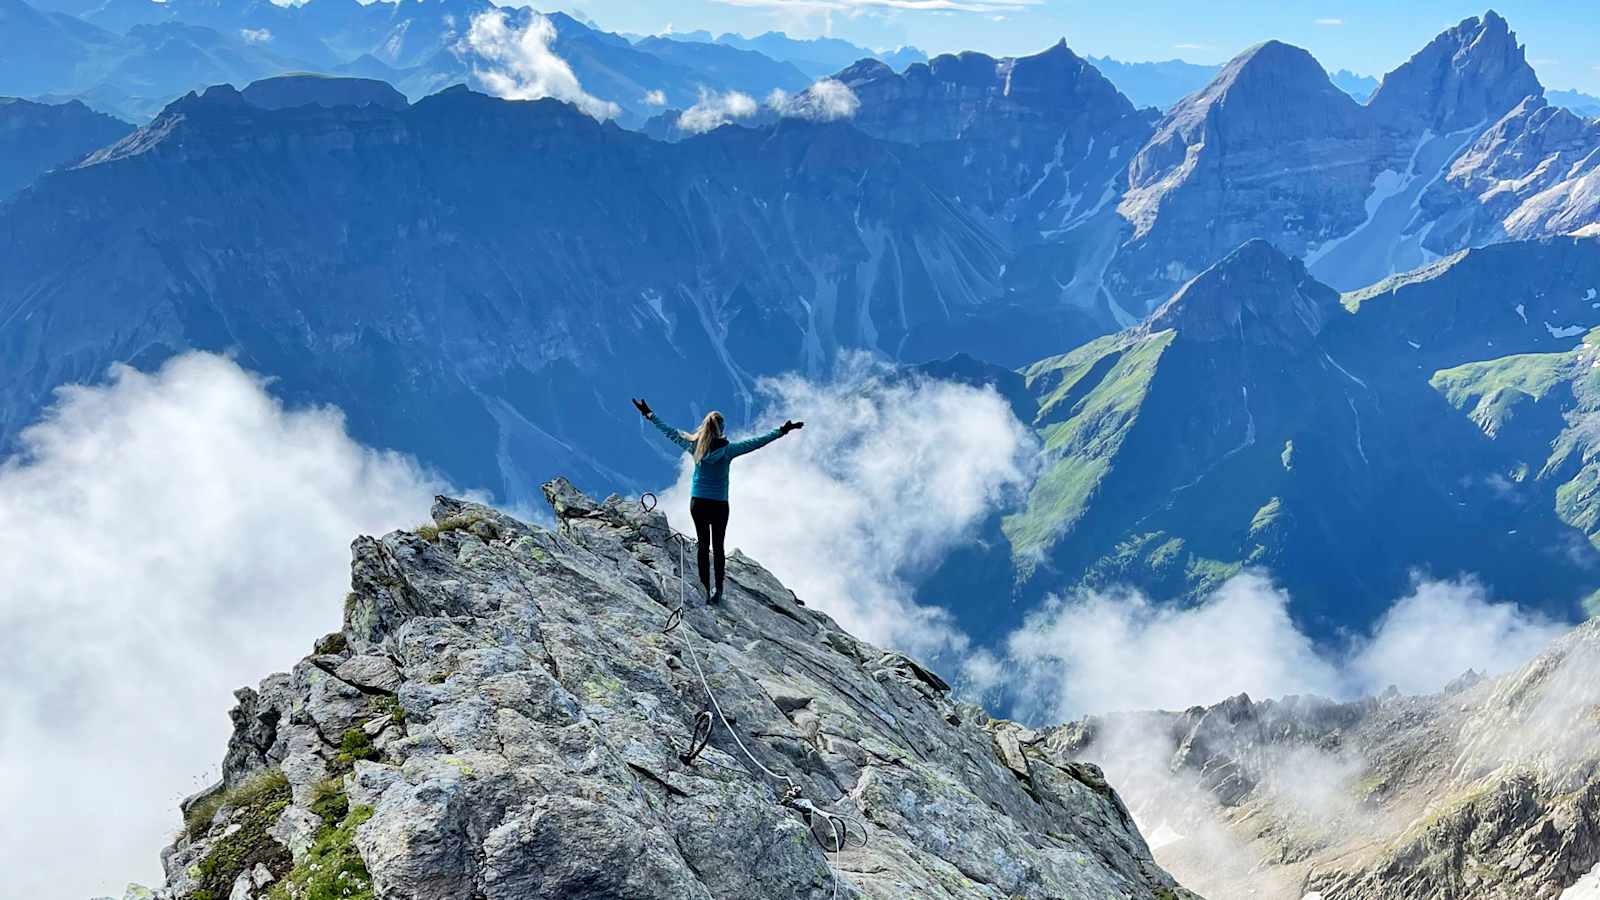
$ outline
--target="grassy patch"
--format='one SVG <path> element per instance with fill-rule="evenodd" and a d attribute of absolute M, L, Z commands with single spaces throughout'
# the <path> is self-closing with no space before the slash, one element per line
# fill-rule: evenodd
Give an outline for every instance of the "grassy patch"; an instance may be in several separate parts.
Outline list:
<path fill-rule="evenodd" d="M 467 529 L 476 524 L 486 520 L 482 513 L 473 511 L 448 516 L 437 522 L 424 523 L 417 526 L 415 532 L 426 540 L 432 542 L 436 542 L 442 534 L 452 531 Z"/>
<path fill-rule="evenodd" d="M 1465 413 L 1489 436 L 1496 436 L 1524 405 L 1542 400 L 1554 389 L 1571 381 L 1579 350 L 1569 352 L 1514 355 L 1492 360 L 1471 363 L 1435 372 L 1428 383 L 1452 405 Z"/>
<path fill-rule="evenodd" d="M 318 783 L 313 789 L 309 809 L 326 823 L 336 823 L 341 821 L 348 815 L 349 809 L 348 796 L 344 789 L 342 777 L 333 777 Z"/>
<path fill-rule="evenodd" d="M 190 872 L 199 885 L 189 900 L 226 900 L 238 875 L 262 864 L 277 878 L 292 867 L 292 860 L 287 850 L 268 833 L 291 800 L 290 788 L 281 770 L 271 770 L 247 781 L 222 795 L 212 814 L 225 805 L 238 810 L 229 823 L 238 827 L 225 837 L 217 839 L 207 853 Z M 198 804 L 191 809 L 190 830 L 194 835 L 198 819 Z"/>
<path fill-rule="evenodd" d="M 1006 518 L 1002 526 L 1019 562 L 1034 559 L 1063 535 L 1070 533 L 1085 513 L 1097 490 L 1113 469 L 1116 456 L 1136 420 L 1155 376 L 1156 365 L 1176 334 L 1169 331 L 1132 341 L 1101 339 L 1067 355 L 1038 363 L 1025 373 L 1031 390 L 1046 392 L 1040 403 L 1039 421 L 1047 463 L 1030 491 L 1024 510 Z"/>
<path fill-rule="evenodd" d="M 349 807 L 345 798 L 346 813 L 335 824 L 325 825 L 320 831 L 301 864 L 294 867 L 270 887 L 266 900 L 375 900 L 371 876 L 355 845 L 354 838 L 357 829 L 372 817 L 374 810 L 368 806 Z"/>
<path fill-rule="evenodd" d="M 385 694 L 378 698 L 375 704 L 380 713 L 389 715 L 394 723 L 398 725 L 403 725 L 406 718 L 406 711 L 399 701 L 398 696 L 394 694 Z"/>
<path fill-rule="evenodd" d="M 372 743 L 371 737 L 360 727 L 353 727 L 346 730 L 341 737 L 339 752 L 335 756 L 334 767 L 337 772 L 349 772 L 356 760 L 378 760 L 382 754 Z"/>
<path fill-rule="evenodd" d="M 1274 496 L 1253 515 L 1249 528 L 1249 534 L 1254 537 L 1273 526 L 1282 517 L 1282 505 L 1281 498 Z"/>
<path fill-rule="evenodd" d="M 244 807 L 253 805 L 265 797 L 275 796 L 279 794 L 288 795 L 287 779 L 280 769 L 270 769 L 250 778 L 232 789 L 219 792 L 192 805 L 185 815 L 186 833 L 192 838 L 197 838 L 205 834 L 217 812 L 224 807 Z"/>

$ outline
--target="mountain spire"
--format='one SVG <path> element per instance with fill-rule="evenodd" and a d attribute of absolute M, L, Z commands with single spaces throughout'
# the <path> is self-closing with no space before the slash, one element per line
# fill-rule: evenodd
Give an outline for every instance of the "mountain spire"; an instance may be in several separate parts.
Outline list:
<path fill-rule="evenodd" d="M 1530 95 L 1543 95 L 1543 88 L 1507 21 L 1491 9 L 1480 18 L 1468 18 L 1442 33 L 1400 67 L 1386 75 L 1368 106 L 1392 123 L 1411 124 L 1443 134 L 1494 121 Z"/>

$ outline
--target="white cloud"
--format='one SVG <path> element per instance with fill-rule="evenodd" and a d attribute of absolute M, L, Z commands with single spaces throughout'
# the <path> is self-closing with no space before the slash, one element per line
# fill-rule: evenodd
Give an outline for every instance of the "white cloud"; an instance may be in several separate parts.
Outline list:
<path fill-rule="evenodd" d="M 749 118 L 759 110 L 756 101 L 748 95 L 737 91 L 718 93 L 701 88 L 698 102 L 682 113 L 678 120 L 678 127 L 685 132 L 697 134 L 707 132 L 740 119 Z"/>
<path fill-rule="evenodd" d="M 854 117 L 861 103 L 850 87 L 835 79 L 828 78 L 817 81 L 804 91 L 793 95 L 777 88 L 768 96 L 767 105 L 782 117 L 806 119 L 814 121 L 833 121 Z"/>
<path fill-rule="evenodd" d="M 1176 43 L 1173 45 L 1174 49 L 1187 50 L 1208 50 L 1212 48 L 1208 45 L 1195 43 Z"/>
<path fill-rule="evenodd" d="M 1005 659 L 975 657 L 976 670 L 965 673 L 974 689 L 998 685 L 1017 694 L 1021 713 L 1043 721 L 1060 722 L 1091 713 L 1209 705 L 1244 691 L 1256 700 L 1302 693 L 1344 700 L 1383 691 L 1392 684 L 1409 693 L 1435 692 L 1469 668 L 1495 675 L 1512 669 L 1546 648 L 1566 627 L 1489 598 L 1482 584 L 1470 579 L 1432 581 L 1419 578 L 1365 637 L 1336 650 L 1316 647 L 1288 616 L 1290 598 L 1259 573 L 1237 575 L 1197 607 L 1159 607 L 1137 593 L 1088 593 L 1048 604 L 1011 637 Z M 1158 861 L 1190 888 L 1208 896 L 1297 895 L 1298 883 L 1276 883 L 1286 876 L 1228 829 L 1239 818 L 1222 807 L 1205 773 L 1171 766 L 1179 735 L 1154 718 L 1134 715 L 1104 718 L 1085 756 L 1101 763 L 1151 842 Z M 1356 755 L 1304 745 L 1260 745 L 1243 764 L 1276 814 L 1287 821 L 1314 823 L 1318 839 L 1341 840 L 1385 828 L 1361 802 L 1356 786 L 1367 766 Z M 1562 755 L 1578 709 L 1593 706 L 1593 691 L 1562 690 L 1532 701 L 1517 713 L 1517 726 L 1490 728 L 1492 738 L 1469 741 L 1484 771 L 1511 759 L 1555 766 L 1577 757 Z M 1576 654 L 1564 662 L 1559 684 L 1597 684 L 1593 655 Z M 1584 753 L 1592 746 L 1592 735 L 1583 732 Z"/>
<path fill-rule="evenodd" d="M 1323 27 L 1339 27 L 1345 24 L 1343 18 L 1329 17 L 1319 18 L 1314 21 L 1315 25 Z"/>
<path fill-rule="evenodd" d="M 158 852 L 179 826 L 176 802 L 215 777 L 230 729 L 231 692 L 308 653 L 313 639 L 338 627 L 349 576 L 348 542 L 358 533 L 379 533 L 422 520 L 439 485 L 405 457 L 369 450 L 351 441 L 337 412 L 326 409 L 286 411 L 265 392 L 262 383 L 222 357 L 194 353 L 171 361 L 153 375 L 118 367 L 104 386 L 62 388 L 53 409 L 22 437 L 22 452 L 0 466 L 0 519 L 9 527 L 0 548 L 0 805 L 0 846 L 29 850 L 0 857 L 0 881 L 9 897 L 70 898 L 116 893 L 129 881 L 160 881 Z"/>
<path fill-rule="evenodd" d="M 248 43 L 257 44 L 270 42 L 273 37 L 272 32 L 267 28 L 255 29 L 243 28 L 239 33 L 242 39 Z"/>
<path fill-rule="evenodd" d="M 1418 579 L 1412 593 L 1396 602 L 1377 625 L 1373 637 L 1362 645 L 1351 661 L 1349 680 L 1357 691 L 1374 692 L 1392 685 L 1407 693 L 1433 692 L 1469 668 L 1495 673 L 1507 671 L 1535 655 L 1568 628 L 1539 614 L 1523 611 L 1508 603 L 1493 603 L 1482 584 L 1474 580 L 1425 581 Z"/>
<path fill-rule="evenodd" d="M 602 120 L 616 117 L 622 111 L 616 103 L 599 99 L 584 91 L 570 66 L 550 46 L 556 37 L 556 29 L 548 18 L 531 12 L 527 27 L 517 29 L 510 24 L 506 11 L 496 9 L 474 15 L 464 44 L 479 60 L 474 62 L 474 73 L 487 91 L 504 99 L 523 100 L 553 98 L 571 103 L 589 115 Z"/>
<path fill-rule="evenodd" d="M 644 99 L 646 104 L 652 106 L 663 106 L 667 103 L 664 91 L 657 89 L 646 92 Z"/>
<path fill-rule="evenodd" d="M 1416 581 L 1410 594 L 1398 600 L 1368 636 L 1339 651 L 1317 647 L 1290 619 L 1290 597 L 1260 573 L 1248 572 L 1232 578 L 1201 604 L 1184 608 L 1155 604 L 1137 592 L 1090 592 L 1049 602 L 1008 639 L 1007 663 L 1029 673 L 1016 681 L 1029 687 L 1019 703 L 1024 714 L 1042 721 L 1064 721 L 1087 714 L 1122 710 L 1175 709 L 1214 703 L 1242 692 L 1259 699 L 1306 693 L 1344 700 L 1378 692 L 1392 685 L 1411 693 L 1434 692 L 1469 668 L 1494 674 L 1524 662 L 1566 629 L 1563 625 L 1490 598 L 1481 584 L 1472 580 Z"/>
<path fill-rule="evenodd" d="M 764 380 L 759 386 L 773 415 L 760 424 L 768 428 L 788 417 L 805 420 L 806 428 L 733 463 L 728 541 L 765 565 L 808 604 L 834 616 L 842 626 L 866 640 L 898 647 L 930 661 L 939 651 L 961 651 L 967 644 L 944 611 L 914 603 L 910 581 L 971 535 L 983 518 L 1021 489 L 1034 453 L 1032 437 L 995 391 L 940 381 L 899 379 L 863 357 L 851 357 L 831 382 L 817 383 L 793 376 Z M 676 484 L 663 495 L 662 506 L 676 527 L 693 532 L 687 513 L 690 469 L 687 460 Z"/>
<path fill-rule="evenodd" d="M 1288 616 L 1288 597 L 1259 575 L 1249 573 L 1230 580 L 1202 605 L 1189 608 L 1156 605 L 1137 592 L 1091 592 L 1066 600 L 1051 600 L 1008 639 L 1008 656 L 1030 674 L 1019 682 L 1029 685 L 1028 711 L 1051 721 L 1063 721 L 1087 713 L 1121 710 L 1180 709 L 1199 703 L 1211 703 L 1242 691 L 1258 697 L 1307 692 L 1327 693 L 1337 684 L 1336 672 Z"/>

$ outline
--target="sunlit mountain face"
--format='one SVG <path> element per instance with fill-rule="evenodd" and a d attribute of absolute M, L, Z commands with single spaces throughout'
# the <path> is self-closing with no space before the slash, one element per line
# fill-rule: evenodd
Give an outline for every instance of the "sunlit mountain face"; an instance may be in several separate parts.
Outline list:
<path fill-rule="evenodd" d="M 1072 897 L 1283 897 L 1289 900 L 1568 900 L 1597 860 L 1590 655 L 1600 584 L 1600 109 L 1578 92 L 1547 91 L 1510 23 L 1493 11 L 1452 24 L 1382 78 L 1329 70 L 1307 49 L 1268 39 L 1220 65 L 1120 61 L 1042 34 L 1033 54 L 944 53 L 725 28 L 622 35 L 587 17 L 472 1 L 0 0 L 0 504 L 19 535 L 0 556 L 7 678 L 0 701 L 0 798 L 58 812 L 40 832 L 71 853 L 104 783 L 150 772 L 138 800 L 189 793 L 182 832 L 113 837 L 169 846 L 163 900 L 265 899 L 355 897 L 685 896 Z M 692 466 L 629 402 L 641 396 L 678 429 L 720 409 L 734 438 L 808 420 L 735 468 L 726 607 L 700 601 L 686 531 Z M 800 816 L 827 807 L 870 832 L 870 848 L 813 846 Z M 703 697 L 731 692 L 703 750 L 717 776 L 680 748 L 704 736 Z M 130 748 L 96 780 L 77 778 L 97 743 Z M 228 739 L 219 785 L 190 765 Z M 215 734 L 186 731 L 187 706 L 204 706 Z M 679 655 L 682 639 L 705 640 L 707 670 Z M 748 859 L 783 860 L 752 882 Z M 108 843 L 105 866 L 136 857 Z"/>

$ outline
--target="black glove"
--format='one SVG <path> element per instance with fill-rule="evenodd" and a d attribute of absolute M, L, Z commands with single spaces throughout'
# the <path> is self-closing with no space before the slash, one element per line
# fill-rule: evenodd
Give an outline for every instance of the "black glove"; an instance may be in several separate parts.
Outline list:
<path fill-rule="evenodd" d="M 632 402 L 641 415 L 648 418 L 652 415 L 652 411 L 650 407 L 644 399 L 640 398 L 638 399 L 633 399 Z"/>
<path fill-rule="evenodd" d="M 804 422 L 798 422 L 790 420 L 784 423 L 780 428 L 780 431 L 784 434 L 803 428 Z"/>

